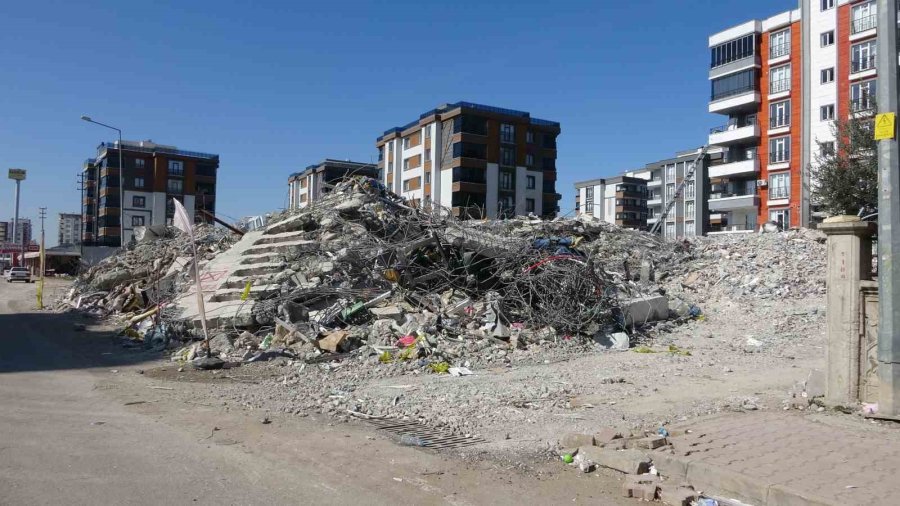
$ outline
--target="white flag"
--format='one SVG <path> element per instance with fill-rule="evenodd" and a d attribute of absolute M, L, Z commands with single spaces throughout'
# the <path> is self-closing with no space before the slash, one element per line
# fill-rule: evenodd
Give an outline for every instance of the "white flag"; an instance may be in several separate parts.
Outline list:
<path fill-rule="evenodd" d="M 184 207 L 178 199 L 173 198 L 175 208 L 174 217 L 174 226 L 193 237 L 193 229 L 191 221 Z"/>

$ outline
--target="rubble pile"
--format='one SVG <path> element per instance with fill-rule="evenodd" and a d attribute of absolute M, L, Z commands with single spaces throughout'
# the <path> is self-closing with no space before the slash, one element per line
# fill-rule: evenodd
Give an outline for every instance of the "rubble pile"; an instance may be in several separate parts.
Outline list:
<path fill-rule="evenodd" d="M 690 242 L 689 256 L 681 260 L 681 264 L 673 266 L 670 276 L 662 281 L 668 293 L 686 293 L 696 302 L 703 303 L 709 300 L 722 299 L 792 299 L 825 294 L 826 253 L 824 233 L 809 229 L 802 229 L 779 233 L 747 234 L 713 236 L 695 239 Z"/>
<path fill-rule="evenodd" d="M 291 235 L 293 247 L 266 254 L 266 261 L 279 263 L 280 268 L 267 278 L 248 278 L 249 284 L 275 284 L 280 288 L 253 302 L 251 324 L 217 333 L 219 355 L 226 360 L 254 360 L 274 350 L 309 361 L 353 353 L 373 363 L 403 362 L 438 373 L 450 372 L 467 355 L 496 344 L 523 349 L 530 343 L 597 340 L 601 346 L 627 348 L 627 339 L 607 337 L 627 329 L 669 318 L 668 303 L 659 290 L 640 280 L 641 265 L 648 262 L 669 269 L 686 251 L 683 245 L 667 244 L 646 233 L 624 230 L 595 220 L 543 220 L 527 218 L 499 222 L 459 221 L 445 211 L 428 211 L 409 206 L 373 179 L 360 178 L 342 182 L 315 205 L 274 218 L 260 241 Z M 642 309 L 642 317 L 631 318 L 630 301 L 655 298 L 655 309 Z M 202 355 L 199 346 L 178 351 L 173 357 L 180 359 Z"/>
<path fill-rule="evenodd" d="M 189 238 L 170 226 L 161 236 L 154 235 L 146 240 L 132 244 L 80 274 L 61 305 L 65 307 L 71 306 L 101 317 L 112 315 L 121 316 L 130 320 L 148 310 L 155 311 L 162 305 L 172 300 L 174 294 L 181 290 L 187 283 L 193 255 Z M 197 225 L 194 232 L 200 264 L 230 247 L 236 240 L 231 232 L 208 225 Z"/>

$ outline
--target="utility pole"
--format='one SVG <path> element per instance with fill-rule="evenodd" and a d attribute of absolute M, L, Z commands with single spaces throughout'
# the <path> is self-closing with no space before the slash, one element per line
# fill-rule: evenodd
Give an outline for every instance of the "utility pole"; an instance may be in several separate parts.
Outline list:
<path fill-rule="evenodd" d="M 900 263 L 894 262 L 893 253 L 900 253 L 900 181 L 900 156 L 898 152 L 898 141 L 895 130 L 892 138 L 878 141 L 879 178 L 878 227 L 879 332 L 878 338 L 879 414 L 891 418 L 900 417 Z M 898 73 L 897 12 L 895 0 L 878 0 L 877 5 L 878 38 L 877 43 L 877 105 L 880 113 L 898 113 Z"/>
<path fill-rule="evenodd" d="M 43 309 L 43 303 L 42 298 L 44 285 L 45 263 L 45 229 L 44 225 L 46 216 L 46 207 L 39 207 L 40 214 L 41 226 L 40 257 L 40 275 L 37 293 L 38 309 Z"/>

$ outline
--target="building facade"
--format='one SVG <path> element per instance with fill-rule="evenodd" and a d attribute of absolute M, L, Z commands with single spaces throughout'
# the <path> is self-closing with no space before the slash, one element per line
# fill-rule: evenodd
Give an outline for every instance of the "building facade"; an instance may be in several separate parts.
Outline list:
<path fill-rule="evenodd" d="M 333 184 L 342 178 L 350 176 L 365 176 L 381 180 L 379 169 L 376 165 L 358 162 L 327 159 L 317 164 L 311 165 L 302 171 L 291 175 L 288 180 L 289 194 L 289 209 L 295 209 L 302 208 L 319 199 L 324 194 L 329 192 Z"/>
<path fill-rule="evenodd" d="M 640 177 L 634 173 L 626 173 L 626 175 L 580 182 L 575 183 L 576 195 L 576 214 L 591 216 L 606 222 L 626 228 L 643 229 L 647 228 L 648 210 L 648 196 L 647 179 Z"/>
<path fill-rule="evenodd" d="M 532 214 L 544 217 L 555 217 L 559 209 L 560 195 L 556 192 L 557 169 L 557 138 L 561 131 L 559 123 L 530 117 L 530 113 L 465 102 L 444 105 L 422 114 L 406 126 L 389 129 L 375 141 L 378 152 L 378 168 L 382 171 L 384 184 L 392 191 L 404 197 L 411 205 L 429 207 L 435 204 L 451 210 L 455 216 L 490 219 Z"/>
<path fill-rule="evenodd" d="M 0 221 L 0 242 L 4 242 L 9 240 L 9 236 L 11 232 L 11 226 L 10 222 Z"/>
<path fill-rule="evenodd" d="M 81 243 L 81 215 L 76 213 L 59 213 L 58 232 L 58 245 L 63 246 L 73 246 Z"/>
<path fill-rule="evenodd" d="M 775 222 L 784 228 L 807 226 L 819 217 L 811 197 L 812 184 L 808 168 L 824 150 L 834 150 L 834 119 L 873 112 L 876 77 L 877 4 L 875 0 L 800 0 L 798 9 L 781 13 L 764 20 L 752 20 L 709 37 L 711 95 L 708 111 L 727 117 L 725 125 L 711 129 L 709 142 L 726 150 L 724 163 L 710 172 L 711 193 L 710 210 L 722 214 L 724 231 L 754 230 L 763 222 Z"/>
<path fill-rule="evenodd" d="M 199 210 L 214 214 L 217 175 L 219 164 L 219 155 L 188 151 L 147 141 L 123 141 L 121 148 L 124 168 L 119 170 L 119 142 L 103 143 L 97 148 L 97 157 L 86 160 L 83 167 L 84 183 L 82 206 L 84 221 L 82 236 L 84 244 L 114 246 L 132 241 L 134 227 L 153 225 L 171 225 L 174 214 L 173 198 L 179 198 L 193 221 L 212 223 L 212 219 Z"/>
<path fill-rule="evenodd" d="M 0 229 L 5 229 L 3 236 L 7 242 L 20 245 L 25 244 L 27 245 L 31 243 L 33 239 L 32 224 L 30 219 L 26 218 L 19 218 L 18 225 L 14 227 L 13 224 L 15 220 L 13 219 L 0 225 Z M 16 237 L 12 237 L 14 233 Z"/>

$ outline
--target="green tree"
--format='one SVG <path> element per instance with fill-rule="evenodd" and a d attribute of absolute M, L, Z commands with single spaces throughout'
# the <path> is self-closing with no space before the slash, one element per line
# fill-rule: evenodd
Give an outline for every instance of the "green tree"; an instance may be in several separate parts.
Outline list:
<path fill-rule="evenodd" d="M 814 162 L 810 168 L 813 204 L 829 215 L 856 214 L 862 209 L 876 211 L 878 201 L 878 169 L 877 146 L 873 133 L 873 115 L 868 113 L 856 113 L 848 119 L 837 119 L 832 126 L 835 142 L 817 142 L 819 149 Z"/>

